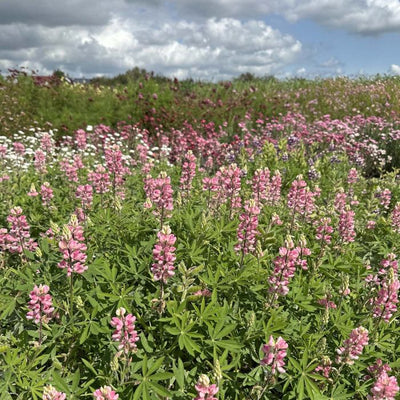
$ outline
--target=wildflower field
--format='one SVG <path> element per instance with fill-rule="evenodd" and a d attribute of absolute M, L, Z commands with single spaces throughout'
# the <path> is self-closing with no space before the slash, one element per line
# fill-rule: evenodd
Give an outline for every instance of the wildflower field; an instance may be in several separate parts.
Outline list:
<path fill-rule="evenodd" d="M 230 399 L 358 399 L 397 399 L 400 364 L 400 328 L 398 324 L 400 233 L 400 116 L 398 79 L 267 82 L 260 81 L 211 84 L 172 81 L 160 82 L 148 75 L 123 86 L 70 85 L 60 81 L 41 86 L 30 77 L 17 75 L 0 82 L 0 400 Z"/>

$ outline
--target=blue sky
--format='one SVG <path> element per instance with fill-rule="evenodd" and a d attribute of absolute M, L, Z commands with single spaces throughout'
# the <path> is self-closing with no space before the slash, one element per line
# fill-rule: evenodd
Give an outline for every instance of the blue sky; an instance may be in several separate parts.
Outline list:
<path fill-rule="evenodd" d="M 61 3 L 53 0 L 1 0 L 0 5 L 0 70 L 6 72 L 7 68 L 26 66 L 47 75 L 56 69 L 62 69 L 72 77 L 113 76 L 136 66 L 172 77 L 211 80 L 227 80 L 247 71 L 259 76 L 272 75 L 282 78 L 296 76 L 304 77 L 370 74 L 400 74 L 400 0 L 209 0 L 67 0 Z"/>

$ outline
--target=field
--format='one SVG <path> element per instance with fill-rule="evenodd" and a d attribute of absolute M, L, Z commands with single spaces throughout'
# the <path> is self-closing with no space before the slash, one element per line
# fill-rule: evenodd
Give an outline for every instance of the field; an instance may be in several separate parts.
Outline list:
<path fill-rule="evenodd" d="M 105 80 L 89 84 L 71 84 L 60 78 L 48 81 L 15 71 L 13 75 L 0 81 L 0 400 L 63 399 L 129 400 L 134 399 L 248 399 L 355 399 L 386 400 L 398 398 L 400 340 L 398 320 L 400 213 L 400 78 L 301 80 L 281 81 L 243 76 L 233 82 L 207 83 L 163 79 L 143 73 L 122 82 Z"/>

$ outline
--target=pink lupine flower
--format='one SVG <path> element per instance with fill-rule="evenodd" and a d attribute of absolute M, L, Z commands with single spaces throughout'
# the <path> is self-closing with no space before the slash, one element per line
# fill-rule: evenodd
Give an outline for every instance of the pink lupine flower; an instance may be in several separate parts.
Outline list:
<path fill-rule="evenodd" d="M 317 226 L 317 230 L 316 239 L 322 242 L 323 243 L 330 244 L 333 231 L 333 227 L 330 225 L 331 221 L 331 218 L 320 218 L 322 219 L 314 224 Z"/>
<path fill-rule="evenodd" d="M 37 244 L 34 240 L 30 238 L 30 227 L 27 222 L 26 217 L 22 213 L 22 207 L 15 207 L 10 210 L 10 215 L 6 218 L 10 225 L 10 229 L 6 236 L 6 242 L 7 250 L 12 253 L 17 253 L 22 254 L 26 250 L 33 251 L 37 248 Z"/>
<path fill-rule="evenodd" d="M 267 192 L 266 203 L 270 205 L 274 205 L 278 204 L 281 198 L 281 194 L 282 180 L 281 175 L 279 171 L 276 171 L 274 175 L 271 179 L 271 181 Z"/>
<path fill-rule="evenodd" d="M 195 388 L 197 392 L 197 397 L 193 400 L 217 400 L 217 398 L 213 396 L 217 393 L 219 389 L 216 384 L 210 384 L 210 380 L 209 379 L 206 375 L 202 374 L 200 376 Z"/>
<path fill-rule="evenodd" d="M 244 254 L 252 253 L 255 251 L 256 237 L 258 233 L 257 229 L 258 223 L 258 216 L 260 213 L 260 208 L 256 204 L 255 200 L 248 200 L 245 205 L 245 212 L 241 214 L 239 218 L 240 222 L 237 232 L 237 236 L 238 242 L 235 246 L 235 251 Z"/>
<path fill-rule="evenodd" d="M 288 237 L 285 242 L 285 247 L 281 247 L 279 250 L 279 256 L 275 258 L 274 262 L 274 268 L 268 280 L 270 286 L 269 288 L 269 292 L 275 295 L 279 295 L 284 296 L 289 292 L 289 285 L 290 281 L 294 276 L 300 253 L 299 250 L 301 249 L 298 247 L 294 248 L 294 245 L 291 237 Z"/>
<path fill-rule="evenodd" d="M 216 175 L 219 181 L 219 190 L 218 194 L 219 204 L 228 203 L 229 211 L 231 216 L 233 211 L 234 211 L 241 207 L 241 199 L 240 195 L 241 187 L 241 179 L 242 171 L 236 164 L 232 164 L 228 167 L 222 166 Z"/>
<path fill-rule="evenodd" d="M 161 172 L 157 178 L 153 178 L 150 176 L 146 177 L 144 181 L 144 189 L 147 197 L 146 201 L 149 207 L 155 206 L 154 214 L 160 217 L 161 225 L 163 224 L 164 218 L 169 217 L 173 208 L 173 192 L 170 178 L 165 172 Z"/>
<path fill-rule="evenodd" d="M 323 356 L 322 359 L 322 363 L 315 368 L 315 372 L 322 372 L 322 375 L 327 378 L 329 379 L 332 368 L 332 362 L 329 357 L 325 356 Z"/>
<path fill-rule="evenodd" d="M 0 228 L 0 251 L 6 251 L 8 247 L 7 237 L 8 233 L 7 234 L 7 229 L 3 228 Z"/>
<path fill-rule="evenodd" d="M 387 275 L 389 269 L 393 269 L 394 274 L 397 276 L 399 267 L 398 262 L 396 258 L 396 254 L 392 253 L 388 253 L 384 259 L 380 262 L 380 264 L 383 268 L 379 270 L 378 274 L 383 275 Z"/>
<path fill-rule="evenodd" d="M 381 282 L 377 297 L 371 300 L 371 303 L 373 307 L 373 317 L 381 319 L 388 323 L 393 315 L 397 312 L 397 304 L 399 301 L 398 296 L 398 292 L 400 287 L 400 283 L 398 279 L 392 274 L 391 280 L 388 276 Z"/>
<path fill-rule="evenodd" d="M 274 225 L 283 225 L 283 224 L 282 220 L 281 220 L 279 215 L 276 213 L 274 213 L 271 218 L 271 224 Z"/>
<path fill-rule="evenodd" d="M 265 354 L 264 358 L 261 361 L 261 365 L 271 365 L 272 374 L 275 374 L 276 370 L 280 373 L 284 373 L 286 372 L 284 368 L 285 364 L 284 358 L 286 357 L 288 345 L 286 341 L 281 337 L 280 337 L 275 341 L 272 335 L 271 335 L 268 343 L 263 346 L 262 350 Z"/>
<path fill-rule="evenodd" d="M 5 157 L 7 153 L 7 149 L 8 150 L 7 146 L 1 145 L 0 146 L 0 159 L 2 158 L 6 158 Z"/>
<path fill-rule="evenodd" d="M 370 284 L 373 295 L 369 301 L 372 308 L 373 316 L 388 323 L 392 317 L 397 311 L 397 305 L 399 301 L 398 294 L 400 287 L 400 283 L 398 279 L 398 262 L 395 254 L 389 253 L 380 263 L 381 267 L 376 275 L 371 274 L 366 277 L 365 281 Z"/>
<path fill-rule="evenodd" d="M 193 296 L 199 296 L 206 297 L 210 297 L 212 294 L 210 290 L 206 288 L 206 289 L 199 290 L 193 293 Z"/>
<path fill-rule="evenodd" d="M 14 142 L 13 144 L 14 150 L 17 154 L 21 155 L 21 156 L 25 154 L 25 147 L 22 143 L 18 142 Z"/>
<path fill-rule="evenodd" d="M 104 152 L 106 165 L 110 175 L 111 184 L 113 189 L 113 193 L 115 193 L 117 188 L 123 186 L 125 176 L 130 174 L 129 168 L 125 166 L 125 162 L 123 160 L 123 155 L 118 145 L 113 145 L 112 147 L 106 148 Z"/>
<path fill-rule="evenodd" d="M 98 165 L 95 171 L 88 174 L 88 181 L 91 182 L 97 194 L 103 194 L 109 191 L 111 186 L 110 177 L 104 166 L 100 165 Z"/>
<path fill-rule="evenodd" d="M 73 161 L 74 165 L 79 171 L 79 169 L 83 169 L 85 168 L 81 155 L 76 154 L 75 156 L 74 154 Z"/>
<path fill-rule="evenodd" d="M 60 168 L 65 174 L 67 178 L 70 182 L 77 182 L 79 181 L 78 174 L 79 169 L 77 165 L 75 164 L 73 160 L 64 159 L 60 161 Z"/>
<path fill-rule="evenodd" d="M 214 177 L 208 178 L 210 177 L 204 177 L 202 181 L 203 183 L 203 190 L 206 191 L 216 192 L 218 189 L 219 181 L 218 177 Z"/>
<path fill-rule="evenodd" d="M 77 187 L 76 194 L 76 198 L 81 200 L 81 205 L 83 209 L 90 209 L 92 204 L 93 198 L 93 189 L 91 185 L 80 185 Z"/>
<path fill-rule="evenodd" d="M 207 170 L 211 170 L 213 167 L 214 163 L 214 159 L 210 156 L 209 156 L 206 161 L 205 163 L 205 167 Z"/>
<path fill-rule="evenodd" d="M 62 392 L 57 391 L 53 386 L 49 385 L 45 387 L 44 387 L 42 400 L 65 400 L 66 398 L 66 394 Z"/>
<path fill-rule="evenodd" d="M 330 296 L 325 296 L 327 297 L 318 300 L 318 303 L 323 306 L 327 309 L 336 309 L 337 307 L 337 306 L 334 302 L 329 300 Z"/>
<path fill-rule="evenodd" d="M 253 197 L 255 200 L 257 205 L 260 206 L 261 203 L 267 199 L 267 193 L 270 188 L 270 171 L 267 167 L 262 169 L 257 169 L 254 173 L 252 180 L 252 185 Z"/>
<path fill-rule="evenodd" d="M 39 174 L 45 174 L 47 173 L 46 162 L 46 154 L 40 149 L 39 149 L 35 151 L 34 167 Z"/>
<path fill-rule="evenodd" d="M 368 330 L 362 327 L 357 328 L 353 329 L 348 339 L 343 342 L 343 346 L 336 350 L 338 355 L 337 360 L 338 363 L 342 363 L 350 365 L 354 364 L 354 360 L 357 360 L 362 352 L 364 347 L 368 345 L 369 339 L 368 334 Z"/>
<path fill-rule="evenodd" d="M 83 229 L 76 219 L 71 218 L 70 224 L 64 226 L 63 232 L 59 244 L 59 249 L 63 255 L 63 260 L 57 264 L 61 268 L 67 268 L 67 276 L 71 276 L 73 272 L 81 274 L 89 268 L 84 264 L 87 258 L 86 253 L 87 248 L 84 242 Z"/>
<path fill-rule="evenodd" d="M 366 225 L 366 229 L 371 230 L 375 229 L 376 225 L 376 221 L 372 220 L 368 220 Z"/>
<path fill-rule="evenodd" d="M 51 153 L 54 147 L 54 141 L 49 133 L 45 132 L 41 138 L 40 143 L 40 147 L 43 152 Z"/>
<path fill-rule="evenodd" d="M 314 211 L 315 207 L 315 201 L 314 197 L 317 195 L 313 192 L 311 192 L 306 183 L 300 174 L 292 184 L 288 194 L 288 207 L 293 210 L 293 214 L 308 215 Z"/>
<path fill-rule="evenodd" d="M 35 197 L 39 195 L 39 194 L 36 190 L 35 186 L 32 182 L 30 189 L 30 191 L 26 194 L 30 197 Z"/>
<path fill-rule="evenodd" d="M 86 148 L 87 144 L 87 133 L 82 129 L 78 129 L 75 133 L 75 139 L 78 149 L 83 150 Z"/>
<path fill-rule="evenodd" d="M 300 266 L 303 270 L 308 270 L 307 260 L 308 259 L 302 258 L 311 255 L 311 250 L 307 247 L 307 243 L 306 239 L 304 235 L 301 235 L 299 242 L 299 246 L 296 247 L 297 250 L 299 254 L 298 258 L 296 261 L 296 265 Z"/>
<path fill-rule="evenodd" d="M 394 208 L 392 213 L 391 220 L 391 224 L 395 232 L 400 233 L 400 203 L 397 203 Z"/>
<path fill-rule="evenodd" d="M 383 372 L 387 372 L 387 373 L 391 371 L 391 367 L 387 364 L 383 364 L 382 360 L 381 359 L 377 359 L 375 364 L 372 365 L 367 368 L 368 372 L 373 376 L 371 377 L 376 377 L 382 373 Z M 367 376 L 368 379 L 372 378 L 370 377 L 372 376 Z"/>
<path fill-rule="evenodd" d="M 347 178 L 347 179 L 348 184 L 353 184 L 357 182 L 358 180 L 358 173 L 356 169 L 355 168 L 351 168 L 349 171 Z"/>
<path fill-rule="evenodd" d="M 395 400 L 396 395 L 399 391 L 399 386 L 396 377 L 392 376 L 389 376 L 385 369 L 378 374 L 374 385 L 371 390 L 371 395 L 368 395 L 367 398 L 369 400 Z"/>
<path fill-rule="evenodd" d="M 75 215 L 77 219 L 77 221 L 81 224 L 82 224 L 86 221 L 87 217 L 84 210 L 82 209 L 83 208 L 77 207 L 74 212 L 73 215 Z"/>
<path fill-rule="evenodd" d="M 151 269 L 155 281 L 161 280 L 165 284 L 169 278 L 174 275 L 174 262 L 176 258 L 174 253 L 176 249 L 174 246 L 176 239 L 175 235 L 172 234 L 169 226 L 164 226 L 162 230 L 157 234 L 158 240 L 154 248 L 153 253 L 153 257 L 155 262 L 152 265 Z"/>
<path fill-rule="evenodd" d="M 354 226 L 354 219 L 355 215 L 354 211 L 350 210 L 345 210 L 341 212 L 339 219 L 339 233 L 344 243 L 347 243 L 354 242 L 356 234 Z"/>
<path fill-rule="evenodd" d="M 390 204 L 391 198 L 391 191 L 388 189 L 383 189 L 385 190 L 377 189 L 379 190 L 375 193 L 375 197 L 379 199 L 380 200 L 380 204 L 382 205 L 384 209 L 388 209 Z"/>
<path fill-rule="evenodd" d="M 95 400 L 116 400 L 120 397 L 119 396 L 110 386 L 104 386 L 99 389 L 96 390 L 93 394 Z"/>
<path fill-rule="evenodd" d="M 54 197 L 53 191 L 48 182 L 45 182 L 45 183 L 41 185 L 41 189 L 40 193 L 42 201 L 42 205 L 47 208 L 50 204 L 51 199 Z"/>
<path fill-rule="evenodd" d="M 33 320 L 36 324 L 43 323 L 48 323 L 52 319 L 54 308 L 52 304 L 52 298 L 50 294 L 48 294 L 50 288 L 46 285 L 40 285 L 39 287 L 35 285 L 29 296 L 30 296 L 30 300 L 28 304 L 30 311 L 26 314 L 27 319 Z"/>
<path fill-rule="evenodd" d="M 340 192 L 336 194 L 334 202 L 334 207 L 337 213 L 341 214 L 345 210 L 347 198 L 347 194 L 345 193 L 343 188 L 340 188 L 339 191 Z"/>
<path fill-rule="evenodd" d="M 180 180 L 180 188 L 183 197 L 187 197 L 189 194 L 192 187 L 192 182 L 195 176 L 196 172 L 196 158 L 190 150 L 185 156 L 185 160 L 182 166 L 182 174 Z"/>
<path fill-rule="evenodd" d="M 136 351 L 137 347 L 136 342 L 139 341 L 139 337 L 135 329 L 135 325 L 136 317 L 131 314 L 125 316 L 126 310 L 121 307 L 116 312 L 117 316 L 112 318 L 110 325 L 117 329 L 113 333 L 112 337 L 114 341 L 119 342 L 118 348 L 124 351 L 125 355 L 132 351 Z"/>
<path fill-rule="evenodd" d="M 9 174 L 8 176 L 7 174 L 2 174 L 4 175 L 0 176 L 0 183 L 5 182 L 9 180 L 10 180 Z"/>

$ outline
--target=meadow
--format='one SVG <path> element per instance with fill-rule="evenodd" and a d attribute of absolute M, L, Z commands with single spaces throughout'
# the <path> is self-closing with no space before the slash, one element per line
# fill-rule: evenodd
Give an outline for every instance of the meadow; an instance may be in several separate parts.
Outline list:
<path fill-rule="evenodd" d="M 206 399 L 210 400 L 313 399 L 399 399 L 400 345 L 398 318 L 400 211 L 400 77 L 279 81 L 273 78 L 258 79 L 244 75 L 232 82 L 206 83 L 163 79 L 144 72 L 85 84 L 73 84 L 59 78 L 47 82 L 18 71 L 0 80 L 0 400 L 67 400 Z"/>

